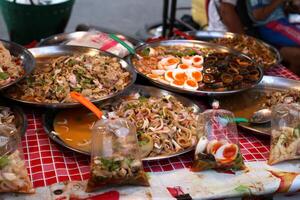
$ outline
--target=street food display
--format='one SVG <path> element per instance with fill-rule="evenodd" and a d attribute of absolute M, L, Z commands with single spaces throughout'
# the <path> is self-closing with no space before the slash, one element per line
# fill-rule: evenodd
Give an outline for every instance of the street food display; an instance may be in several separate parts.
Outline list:
<path fill-rule="evenodd" d="M 299 122 L 300 118 L 300 105 L 295 103 L 289 104 L 279 104 L 273 108 L 272 113 L 273 116 L 272 119 L 271 146 L 269 159 L 268 162 L 271 165 L 287 160 L 298 159 L 300 158 L 300 126 Z"/>
<path fill-rule="evenodd" d="M 25 162 L 22 156 L 22 152 L 17 148 L 20 142 L 20 136 L 18 130 L 16 126 L 16 119 L 14 113 L 7 107 L 0 107 L 0 136 L 1 140 L 0 153 L 0 193 L 7 192 L 29 193 L 33 193 L 34 191 L 33 187 L 28 175 L 27 170 L 25 166 Z"/>
<path fill-rule="evenodd" d="M 198 125 L 199 129 L 199 133 L 201 136 L 196 147 L 195 154 L 194 162 L 191 170 L 195 172 L 210 169 L 235 170 L 240 170 L 245 168 L 242 156 L 240 152 L 238 141 L 238 135 L 237 128 L 233 120 L 234 116 L 231 112 L 224 110 L 220 110 L 214 107 L 213 110 L 208 110 L 200 115 Z"/>
<path fill-rule="evenodd" d="M 221 51 L 221 49 L 210 47 L 204 44 L 203 47 L 197 46 L 197 43 L 190 43 L 195 45 L 194 46 L 177 44 L 174 40 L 174 45 L 168 43 L 160 45 L 161 44 L 140 47 L 137 52 L 143 58 L 132 57 L 132 62 L 138 72 L 142 74 L 150 80 L 184 91 L 211 93 L 216 92 L 228 92 L 241 90 L 250 88 L 257 84 L 262 79 L 262 73 L 258 65 L 248 58 L 244 56 L 234 54 L 228 51 Z"/>
<path fill-rule="evenodd" d="M 137 132 L 136 131 L 142 158 L 153 158 L 163 156 L 173 156 L 186 150 L 191 150 L 196 144 L 198 140 L 198 135 L 196 131 L 196 124 L 199 108 L 192 104 L 189 106 L 184 103 L 189 100 L 183 101 L 178 97 L 172 94 L 168 95 L 158 94 L 163 91 L 151 87 L 135 86 L 138 88 L 135 93 L 134 90 L 128 95 L 105 104 L 101 108 L 106 114 L 108 118 L 119 117 L 126 118 L 135 125 Z M 94 124 L 97 119 L 89 112 L 83 109 L 73 109 L 72 112 L 69 110 L 59 112 L 55 115 L 53 123 L 54 134 L 70 147 L 89 153 L 91 150 L 91 130 Z M 148 93 L 144 91 L 148 89 Z M 47 119 L 52 118 L 47 116 Z M 140 88 L 141 92 L 138 92 Z"/>
<path fill-rule="evenodd" d="M 30 142 L 34 148 L 20 142 L 21 135 L 18 127 L 15 113 L 6 107 L 0 107 L 0 192 L 34 193 L 32 181 L 41 174 L 35 172 L 37 164 L 47 174 L 63 166 L 50 163 L 56 159 L 66 164 L 71 158 L 64 157 L 74 152 L 92 156 L 83 163 L 76 162 L 79 169 L 75 179 L 89 179 L 85 184 L 87 193 L 114 187 L 117 192 L 130 188 L 117 186 L 151 186 L 148 192 L 142 192 L 152 198 L 151 188 L 164 186 L 173 197 L 184 196 L 184 191 L 193 191 L 189 188 L 177 188 L 177 180 L 187 177 L 186 183 L 197 181 L 211 181 L 216 172 L 233 178 L 237 174 L 241 175 L 234 187 L 227 189 L 226 195 L 232 197 L 250 194 L 261 183 L 256 180 L 257 174 L 264 173 L 269 182 L 262 178 L 261 187 L 272 188 L 267 185 L 276 180 L 279 186 L 273 191 L 289 191 L 283 188 L 282 180 L 276 172 L 269 170 L 254 172 L 253 167 L 248 165 L 252 155 L 246 135 L 238 135 L 237 125 L 251 131 L 269 135 L 262 143 L 251 143 L 254 152 L 261 155 L 253 158 L 258 162 L 264 162 L 264 168 L 285 161 L 300 159 L 300 97 L 300 82 L 277 77 L 265 76 L 262 67 L 267 68 L 279 62 L 280 58 L 270 46 L 248 36 L 224 34 L 219 37 L 217 33 L 209 39 L 211 43 L 191 40 L 168 40 L 144 44 L 130 51 L 109 38 L 107 33 L 89 32 L 77 37 L 68 34 L 62 41 L 58 36 L 46 39 L 44 43 L 58 42 L 62 45 L 33 48 L 29 50 L 29 57 L 17 56 L 5 42 L 0 43 L 0 90 L 2 85 L 13 84 L 1 94 L 15 101 L 51 109 L 42 111 L 42 120 L 35 114 L 36 110 L 29 109 L 30 127 L 38 132 L 27 131 L 25 140 Z M 104 113 L 99 119 L 79 103 L 71 98 L 70 92 L 77 92 L 93 102 Z M 256 124 L 250 120 L 254 113 L 262 109 L 272 110 L 271 119 L 263 124 Z M 55 147 L 55 151 L 48 146 L 49 138 L 70 150 L 63 153 L 63 160 L 58 155 L 62 150 Z M 145 84 L 145 78 L 162 89 L 134 84 L 138 72 L 140 83 Z M 29 175 L 26 169 L 27 160 L 43 157 L 39 164 L 35 161 Z M 31 64 L 38 63 L 32 72 L 24 66 L 31 55 L 35 58 Z M 40 183 L 45 179 L 42 186 L 61 180 L 59 176 L 49 180 L 44 174 Z M 103 48 L 122 57 L 133 54 L 123 59 L 109 53 L 102 52 Z M 270 142 L 270 155 L 268 146 L 263 149 L 256 146 Z M 204 198 L 224 197 L 217 192 Z M 76 169 L 71 161 L 67 167 L 72 166 L 69 178 Z M 185 154 L 187 160 L 179 155 L 195 150 L 194 155 Z M 133 47 L 127 37 L 119 37 Z M 249 179 L 253 172 L 253 186 L 245 178 Z M 169 91 L 191 95 L 183 97 Z M 219 100 L 221 110 L 214 100 Z M 38 149 L 36 154 L 30 154 L 34 149 Z M 205 110 L 212 103 L 213 109 Z M 156 173 L 175 170 L 171 173 Z M 28 75 L 17 83 L 13 82 Z M 164 184 L 161 179 L 169 178 Z M 54 190 L 59 196 L 62 191 Z M 201 194 L 197 191 L 190 196 Z M 179 170 L 184 167 L 192 170 Z M 174 180 L 174 187 L 169 183 Z M 46 133 L 40 132 L 43 127 Z M 87 172 L 83 177 L 82 170 Z M 198 99 L 204 104 L 199 105 Z M 93 197 L 88 194 L 86 198 Z M 64 170 L 59 171 L 64 175 Z"/>
<path fill-rule="evenodd" d="M 86 190 L 87 192 L 91 192 L 102 187 L 110 185 L 116 186 L 121 185 L 133 185 L 150 186 L 146 175 L 143 169 L 136 133 L 136 129 L 134 124 L 128 120 L 120 118 L 115 119 L 103 119 L 97 122 L 93 127 L 92 148 L 91 176 L 88 182 Z"/>

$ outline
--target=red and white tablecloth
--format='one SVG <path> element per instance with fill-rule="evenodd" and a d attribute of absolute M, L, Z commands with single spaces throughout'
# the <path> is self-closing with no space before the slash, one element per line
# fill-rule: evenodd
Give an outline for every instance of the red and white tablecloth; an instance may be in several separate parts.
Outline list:
<path fill-rule="evenodd" d="M 86 180 L 89 176 L 89 163 L 90 157 L 73 152 L 51 141 L 43 129 L 40 111 L 33 110 L 35 111 L 27 111 L 28 123 L 28 128 L 26 133 L 22 140 L 22 144 L 24 152 L 24 156 L 27 163 L 29 174 L 35 188 L 36 187 L 47 186 L 56 183 L 69 180 L 74 181 Z M 269 138 L 259 137 L 254 135 L 239 133 L 239 139 L 243 156 L 246 161 L 264 161 L 267 159 L 269 152 Z M 157 172 L 170 171 L 176 169 L 188 168 L 191 164 L 193 155 L 189 153 L 183 155 L 168 159 L 144 162 L 144 167 L 147 172 Z M 269 75 L 279 76 L 296 80 L 300 80 L 299 77 L 291 72 L 286 68 L 282 66 L 271 68 L 267 73 Z"/>

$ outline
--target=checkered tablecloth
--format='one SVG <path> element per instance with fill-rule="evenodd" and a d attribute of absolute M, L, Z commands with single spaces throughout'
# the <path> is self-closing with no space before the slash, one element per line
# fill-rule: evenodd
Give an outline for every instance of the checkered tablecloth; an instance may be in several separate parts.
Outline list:
<path fill-rule="evenodd" d="M 22 140 L 22 143 L 25 159 L 27 163 L 29 175 L 35 187 L 45 186 L 64 181 L 73 180 L 71 181 L 89 179 L 89 163 L 90 157 L 73 152 L 51 141 L 43 129 L 41 117 L 41 113 L 34 111 L 27 111 L 28 123 L 28 128 L 26 133 Z M 239 139 L 243 156 L 246 161 L 263 161 L 267 159 L 269 152 L 269 138 L 259 137 L 241 132 L 239 135 Z M 160 172 L 189 167 L 192 163 L 193 153 L 188 153 L 183 155 L 168 159 L 144 162 L 145 170 L 149 172 Z M 268 75 L 274 75 L 297 80 L 300 80 L 300 78 L 282 66 L 277 66 L 267 72 Z"/>

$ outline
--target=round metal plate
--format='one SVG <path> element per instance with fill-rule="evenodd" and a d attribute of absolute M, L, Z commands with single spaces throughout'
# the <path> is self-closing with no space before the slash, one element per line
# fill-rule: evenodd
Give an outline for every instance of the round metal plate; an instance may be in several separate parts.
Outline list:
<path fill-rule="evenodd" d="M 122 94 L 122 96 L 126 96 L 133 93 L 137 93 L 137 92 L 142 96 L 151 97 L 149 96 L 160 97 L 168 95 L 174 96 L 177 100 L 178 100 L 184 105 L 188 107 L 192 107 L 193 108 L 195 113 L 199 113 L 203 111 L 199 105 L 191 100 L 171 92 L 160 89 L 154 87 L 138 85 L 133 85 L 133 86 L 130 91 L 125 92 L 127 93 Z M 56 110 L 49 110 L 49 111 L 44 114 L 43 113 L 42 119 L 43 117 L 43 126 L 45 131 L 52 140 L 63 146 L 76 152 L 81 153 L 86 155 L 90 155 L 90 152 L 83 151 L 70 146 L 63 142 L 59 137 L 52 133 L 53 129 L 54 130 L 53 126 L 53 122 L 58 111 Z M 163 159 L 172 157 L 180 155 L 190 151 L 194 149 L 194 147 L 192 147 L 170 155 L 157 156 L 155 157 L 149 157 L 142 159 L 147 161 L 152 160 Z M 103 103 L 104 104 L 110 104 L 118 100 L 116 99 L 118 98 L 112 98 Z M 123 97 L 117 97 L 119 98 L 117 99 L 121 98 Z"/>
<path fill-rule="evenodd" d="M 236 93 L 247 90 L 254 87 L 259 84 L 263 77 L 263 71 L 261 67 L 257 66 L 260 72 L 260 77 L 258 81 L 247 88 L 243 88 L 234 90 L 222 91 L 207 91 L 199 90 L 195 91 L 187 90 L 175 87 L 168 84 L 163 83 L 157 80 L 154 80 L 150 78 L 141 72 L 137 70 L 137 69 L 132 62 L 134 55 L 130 55 L 127 59 L 128 63 L 134 67 L 137 73 L 147 79 L 154 84 L 164 89 L 176 92 L 195 95 L 199 95 L 204 96 L 202 95 L 215 96 L 226 95 Z M 251 60 L 249 57 L 243 54 L 223 46 L 217 45 L 210 43 L 201 41 L 191 40 L 167 40 L 163 41 L 150 43 L 140 46 L 135 50 L 138 51 L 147 47 L 166 46 L 172 46 L 176 45 L 188 47 L 207 48 L 209 48 L 213 50 L 217 50 L 218 52 L 229 53 L 246 58 L 246 59 Z"/>
<path fill-rule="evenodd" d="M 37 63 L 37 68 L 40 63 L 43 63 L 44 60 L 61 56 L 81 54 L 89 55 L 91 56 L 100 54 L 113 57 L 117 57 L 116 56 L 106 52 L 103 52 L 99 50 L 94 48 L 75 46 L 66 46 L 63 45 L 59 46 L 53 46 L 41 47 L 29 49 L 35 58 Z M 15 99 L 9 96 L 8 93 L 4 93 L 3 95 L 8 98 L 15 101 L 26 104 L 37 106 L 52 108 L 68 108 L 81 106 L 81 103 L 48 103 L 32 102 L 19 99 Z M 134 69 L 124 60 L 119 58 L 123 69 L 129 72 L 131 76 L 131 79 L 128 85 L 123 89 L 125 90 L 100 98 L 102 99 L 92 100 L 93 103 L 98 103 L 103 101 L 114 97 L 119 95 L 130 88 L 131 85 L 135 82 L 136 78 L 136 73 Z"/>
<path fill-rule="evenodd" d="M 239 35 L 240 34 L 237 34 L 229 32 L 208 31 L 191 31 L 186 33 L 198 40 L 205 41 L 210 41 L 214 39 L 223 38 L 233 38 Z M 262 44 L 268 48 L 275 56 L 276 58 L 276 62 L 271 66 L 280 64 L 282 62 L 282 58 L 278 50 L 274 47 L 273 46 L 266 43 L 261 40 L 258 39 L 248 35 L 242 35 L 251 38 Z"/>
<path fill-rule="evenodd" d="M 74 40 L 82 38 L 88 32 L 84 31 L 77 31 L 79 32 L 63 33 L 51 36 L 42 40 L 41 41 L 38 45 L 38 46 L 42 46 L 59 45 L 65 44 L 68 42 L 72 40 Z M 125 35 L 123 34 L 114 33 L 118 36 L 123 36 L 128 41 L 134 45 L 135 47 L 140 45 L 145 44 L 141 41 Z"/>
<path fill-rule="evenodd" d="M 18 133 L 21 137 L 25 135 L 27 129 L 28 123 L 28 121 L 25 113 L 21 107 L 15 105 L 11 105 L 11 102 L 7 102 L 3 100 L 0 100 L 0 107 L 6 107 L 10 108 L 10 111 L 13 112 L 15 119 L 15 124 Z"/>
<path fill-rule="evenodd" d="M 300 81 L 297 81 L 289 79 L 279 77 L 269 76 L 264 76 L 264 77 L 261 82 L 258 86 L 252 89 L 247 91 L 241 95 L 237 95 L 229 99 L 231 105 L 227 104 L 222 104 L 222 101 L 224 101 L 224 99 L 220 98 L 220 104 L 223 109 L 233 110 L 239 110 L 242 108 L 246 108 L 250 106 L 253 106 L 258 105 L 258 98 L 254 97 L 257 95 L 251 95 L 255 93 L 258 94 L 262 94 L 266 92 L 267 91 L 270 93 L 277 91 L 281 91 L 296 90 L 300 91 Z M 261 124 L 263 125 L 257 125 L 249 123 L 239 123 L 238 125 L 244 129 L 247 130 L 251 131 L 258 134 L 270 136 L 271 130 L 271 123 Z M 248 102 L 245 98 L 251 98 Z M 243 116 L 249 118 L 250 118 L 251 114 L 248 115 L 250 116 Z M 254 113 L 257 110 L 253 110 Z M 235 114 L 237 118 L 238 116 L 237 115 Z"/>
<path fill-rule="evenodd" d="M 11 42 L 3 40 L 0 39 L 0 41 L 4 46 L 5 48 L 9 50 L 10 54 L 20 59 L 24 70 L 25 70 L 25 74 L 21 77 L 5 85 L 0 86 L 0 90 L 2 90 L 14 84 L 15 84 L 21 80 L 26 76 L 29 75 L 34 68 L 35 66 L 35 60 L 32 54 L 25 48 L 13 42 Z"/>

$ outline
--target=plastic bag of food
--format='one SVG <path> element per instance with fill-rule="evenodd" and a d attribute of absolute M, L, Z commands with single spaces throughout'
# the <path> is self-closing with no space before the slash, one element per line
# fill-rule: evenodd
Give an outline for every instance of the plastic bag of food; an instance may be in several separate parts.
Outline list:
<path fill-rule="evenodd" d="M 271 146 L 268 164 L 272 165 L 279 162 L 287 160 L 298 159 L 300 158 L 300 105 L 295 103 L 291 104 L 279 104 L 273 107 L 272 111 L 271 132 Z"/>
<path fill-rule="evenodd" d="M 243 169 L 244 165 L 243 159 L 239 148 L 237 128 L 234 119 L 234 114 L 226 110 L 216 109 L 217 108 L 208 110 L 201 114 L 199 118 L 198 125 L 198 133 L 200 134 L 200 138 L 196 147 L 194 160 L 192 168 L 192 171 L 200 171 L 208 169 L 238 170 Z"/>
<path fill-rule="evenodd" d="M 92 30 L 85 33 L 81 38 L 75 39 L 68 42 L 67 41 L 67 45 L 84 46 L 90 47 L 97 48 L 103 51 L 106 51 L 123 58 L 129 54 L 128 50 L 123 46 L 114 40 L 110 38 L 108 34 L 94 30 Z M 117 35 L 118 37 L 130 46 L 133 47 L 133 45 L 128 41 L 127 41 L 125 37 L 121 35 Z"/>
<path fill-rule="evenodd" d="M 14 116 L 10 109 L 5 107 L 0 107 L 0 193 L 5 192 L 31 193 L 35 192 L 34 191 L 33 186 L 29 178 L 23 157 L 22 147 L 21 146 L 20 137 L 18 134 L 16 127 L 14 123 Z"/>
<path fill-rule="evenodd" d="M 91 192 L 97 189 L 110 185 L 114 186 L 127 185 L 134 185 L 149 186 L 148 180 L 146 174 L 143 169 L 139 148 L 136 135 L 136 129 L 134 125 L 126 119 L 118 118 L 114 119 L 104 119 L 97 122 L 93 127 L 91 165 L 91 172 L 86 191 Z"/>

